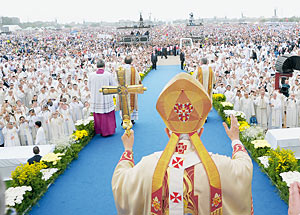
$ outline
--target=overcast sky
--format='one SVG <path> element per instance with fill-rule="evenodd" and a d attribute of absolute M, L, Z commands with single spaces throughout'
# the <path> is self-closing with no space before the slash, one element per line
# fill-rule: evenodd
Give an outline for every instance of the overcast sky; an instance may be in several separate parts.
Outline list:
<path fill-rule="evenodd" d="M 259 16 L 269 17 L 273 16 L 275 7 L 277 9 L 279 17 L 283 17 L 300 16 L 300 0 L 204 0 L 124 0 L 52 0 L 48 1 L 42 0 L 2 0 L 0 8 L 0 16 L 13 16 L 20 17 L 22 22 L 42 20 L 40 21 L 52 21 L 57 19 L 60 23 L 89 21 L 117 21 L 121 19 L 125 19 L 138 20 L 139 16 L 139 12 L 142 12 L 144 19 L 148 19 L 151 12 L 152 19 L 169 20 L 187 18 L 189 13 L 193 12 L 195 18 L 219 17 L 223 17 L 227 16 L 228 18 L 241 17 L 242 11 L 244 16 L 253 17 L 261 17 Z"/>

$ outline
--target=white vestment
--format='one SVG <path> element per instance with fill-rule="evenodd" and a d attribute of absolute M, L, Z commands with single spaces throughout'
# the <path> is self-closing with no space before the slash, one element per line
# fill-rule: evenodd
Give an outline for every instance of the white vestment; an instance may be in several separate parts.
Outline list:
<path fill-rule="evenodd" d="M 257 109 L 256 114 L 258 125 L 259 126 L 265 129 L 267 128 L 268 124 L 268 104 L 269 102 L 267 98 L 265 97 L 262 99 L 260 95 L 255 101 L 256 106 L 257 104 Z"/>
<path fill-rule="evenodd" d="M 19 126 L 20 142 L 23 147 L 24 146 L 33 145 L 33 140 L 31 132 L 31 130 L 28 123 L 26 122 L 22 123 L 21 122 Z"/>
<path fill-rule="evenodd" d="M 6 128 L 8 127 L 4 127 L 2 131 L 2 132 L 4 136 L 4 145 L 5 147 L 9 147 L 20 146 L 20 142 L 18 134 L 18 129 L 14 127 L 11 129 Z"/>
<path fill-rule="evenodd" d="M 253 102 L 251 98 L 247 98 L 243 97 L 241 100 L 241 108 L 240 108 L 242 112 L 244 112 L 246 116 L 246 120 L 249 124 L 250 122 L 250 118 L 255 115 L 254 106 Z"/>
<path fill-rule="evenodd" d="M 35 141 L 35 145 L 46 145 L 47 143 L 44 129 L 45 128 L 41 127 L 37 129 L 36 139 Z"/>
<path fill-rule="evenodd" d="M 297 110 L 297 104 L 296 100 L 288 99 L 286 109 L 286 127 L 291 128 L 297 127 L 298 125 L 298 113 L 300 110 Z"/>
<path fill-rule="evenodd" d="M 73 132 L 75 129 L 74 120 L 73 122 L 72 115 L 70 109 L 67 109 L 65 110 L 61 108 L 60 107 L 59 111 L 62 115 L 64 119 L 64 133 L 66 136 L 70 136 Z"/>
<path fill-rule="evenodd" d="M 64 130 L 64 119 L 62 117 L 58 117 L 56 118 L 51 118 L 50 121 L 49 126 L 50 124 L 51 132 L 51 141 L 53 141 L 57 140 L 65 135 Z"/>
<path fill-rule="evenodd" d="M 104 73 L 102 74 L 98 74 L 94 73 L 90 74 L 88 81 L 88 87 L 91 93 L 90 104 L 90 111 L 94 113 L 99 113 L 101 114 L 108 113 L 114 110 L 114 108 L 113 95 L 103 95 L 103 93 L 100 93 L 99 90 L 106 86 L 117 86 L 117 82 L 115 80 L 113 76 L 110 72 L 104 71 Z"/>
<path fill-rule="evenodd" d="M 76 120 L 81 120 L 82 118 L 82 111 L 83 105 L 81 101 L 78 101 L 78 103 L 76 102 L 72 102 L 71 101 L 70 106 L 72 110 L 72 117 L 74 122 L 78 121 Z"/>
<path fill-rule="evenodd" d="M 282 128 L 282 103 L 280 98 L 273 99 L 273 97 L 270 101 L 271 105 L 274 105 L 274 107 L 271 107 L 270 110 L 269 123 L 268 127 L 272 129 L 278 129 Z"/>

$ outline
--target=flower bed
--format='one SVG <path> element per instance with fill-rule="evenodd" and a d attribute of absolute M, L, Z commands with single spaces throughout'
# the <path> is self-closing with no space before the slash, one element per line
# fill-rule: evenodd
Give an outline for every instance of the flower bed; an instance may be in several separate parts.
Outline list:
<path fill-rule="evenodd" d="M 30 210 L 33 205 L 41 198 L 48 188 L 66 169 L 73 160 L 78 158 L 78 154 L 90 141 L 94 135 L 94 125 L 93 116 L 87 120 L 76 122 L 76 130 L 70 137 L 62 138 L 55 143 L 55 148 L 54 152 L 43 156 L 41 162 L 30 165 L 28 163 L 23 165 L 18 166 L 12 174 L 11 187 L 6 190 L 6 200 L 7 214 L 10 214 L 11 210 L 16 210 L 18 214 L 23 214 Z"/>
<path fill-rule="evenodd" d="M 148 74 L 152 69 L 152 65 L 151 67 L 147 69 L 147 71 L 139 73 L 141 78 L 141 81 L 143 81 L 143 80 Z"/>
<path fill-rule="evenodd" d="M 240 126 L 240 139 L 241 141 L 247 149 L 252 158 L 257 162 L 263 172 L 267 174 L 271 181 L 278 189 L 280 197 L 287 203 L 289 198 L 289 185 L 295 181 L 300 181 L 300 175 L 299 173 L 300 167 L 297 160 L 294 155 L 294 151 L 282 149 L 279 148 L 275 150 L 271 149 L 267 141 L 264 140 L 265 136 L 264 130 L 261 127 L 251 126 L 246 122 L 242 113 L 233 111 L 233 106 L 229 105 L 226 101 L 226 97 L 222 94 L 214 94 L 213 97 L 213 105 L 225 122 L 230 126 L 230 119 L 228 116 L 232 114 L 238 117 L 238 119 Z M 226 109 L 230 107 L 231 109 Z"/>

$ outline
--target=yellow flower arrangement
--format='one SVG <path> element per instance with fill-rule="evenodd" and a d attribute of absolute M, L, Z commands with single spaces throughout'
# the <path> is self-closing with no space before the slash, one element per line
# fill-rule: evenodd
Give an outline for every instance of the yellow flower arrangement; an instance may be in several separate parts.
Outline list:
<path fill-rule="evenodd" d="M 62 158 L 60 157 L 64 155 L 64 153 L 49 153 L 47 154 L 46 155 L 42 157 L 42 161 L 48 162 L 53 164 L 54 165 L 58 164 L 56 163 Z"/>
<path fill-rule="evenodd" d="M 213 94 L 213 99 L 216 100 L 224 99 L 225 96 L 222 94 Z"/>
<path fill-rule="evenodd" d="M 250 125 L 245 121 L 239 121 L 240 126 L 239 124 L 239 130 L 242 131 L 246 130 L 246 129 L 250 128 Z"/>
<path fill-rule="evenodd" d="M 139 73 L 140 77 L 142 77 L 146 74 L 143 73 Z"/>
<path fill-rule="evenodd" d="M 254 146 L 254 148 L 257 148 L 255 149 L 260 148 L 269 147 L 270 148 L 271 147 L 269 143 L 265 140 L 255 140 L 251 142 Z"/>
<path fill-rule="evenodd" d="M 72 137 L 73 135 L 74 140 L 78 140 L 83 138 L 84 137 L 88 136 L 88 132 L 85 130 L 77 130 L 73 133 Z"/>
<path fill-rule="evenodd" d="M 279 173 L 289 171 L 293 171 L 296 169 L 298 162 L 294 155 L 294 154 L 291 150 L 280 148 L 282 149 L 272 150 L 270 152 L 270 156 L 269 161 L 270 165 L 275 164 L 275 169 L 276 173 Z"/>
<path fill-rule="evenodd" d="M 19 166 L 13 171 L 11 176 L 14 181 L 18 182 L 18 185 L 21 186 L 26 185 L 26 182 L 30 182 L 35 177 L 39 174 L 41 169 L 44 169 L 48 167 L 42 162 L 38 162 L 31 165 L 28 164 L 30 163 L 22 164 Z"/>
<path fill-rule="evenodd" d="M 190 72 L 190 75 L 193 75 L 194 73 L 195 72 Z"/>

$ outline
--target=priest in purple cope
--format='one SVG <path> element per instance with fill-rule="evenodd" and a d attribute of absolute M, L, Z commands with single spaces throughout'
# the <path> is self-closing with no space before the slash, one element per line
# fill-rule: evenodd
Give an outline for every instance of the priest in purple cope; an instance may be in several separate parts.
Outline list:
<path fill-rule="evenodd" d="M 109 136 L 114 134 L 116 128 L 115 111 L 113 99 L 113 95 L 104 95 L 98 91 L 104 86 L 117 86 L 117 82 L 111 73 L 105 70 L 105 64 L 103 60 L 99 60 L 97 63 L 97 72 L 89 74 L 88 87 L 91 93 L 90 104 L 90 109 L 93 113 L 94 119 L 94 126 L 96 134 L 100 134 L 103 136 Z"/>

